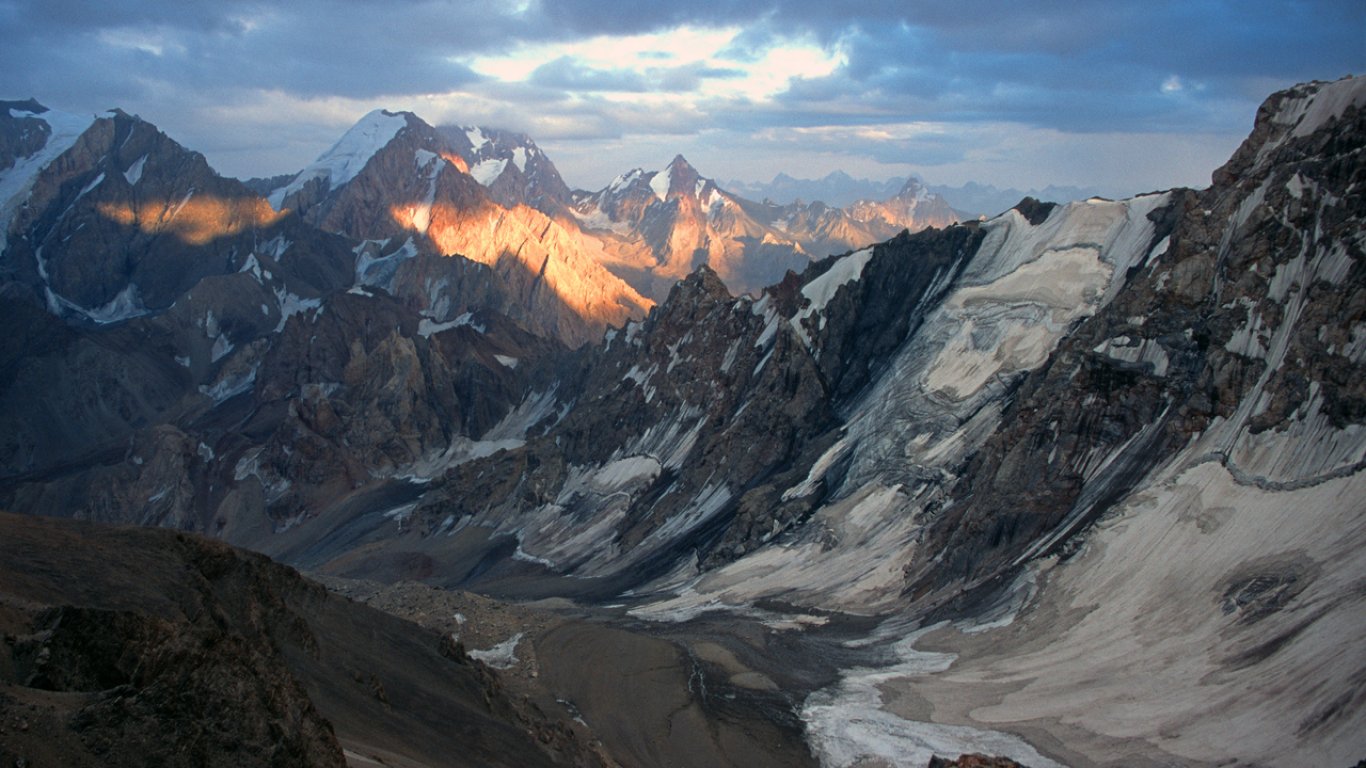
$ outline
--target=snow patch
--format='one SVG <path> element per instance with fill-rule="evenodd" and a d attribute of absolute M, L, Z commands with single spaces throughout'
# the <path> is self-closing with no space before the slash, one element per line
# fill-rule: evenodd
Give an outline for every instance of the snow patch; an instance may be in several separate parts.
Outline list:
<path fill-rule="evenodd" d="M 762 331 L 756 339 L 754 347 L 761 350 L 771 343 L 777 332 L 781 316 L 770 294 L 766 293 L 751 305 L 751 311 L 756 315 L 764 317 L 765 325 Z"/>
<path fill-rule="evenodd" d="M 903 588 L 905 575 L 900 566 L 912 556 L 920 523 L 900 486 L 884 487 L 872 484 L 822 508 L 789 539 L 774 541 L 722 567 L 696 577 L 689 585 L 664 587 L 676 596 L 640 607 L 631 614 L 652 620 L 677 621 L 711 610 L 746 610 L 764 598 L 778 598 L 785 602 L 849 613 L 870 615 L 893 610 Z"/>
<path fill-rule="evenodd" d="M 394 520 L 397 524 L 400 531 L 402 531 L 405 524 L 411 517 L 418 505 L 418 502 L 412 502 L 391 509 L 382 513 L 382 516 L 387 519 Z"/>
<path fill-rule="evenodd" d="M 144 154 L 133 163 L 124 173 L 125 178 L 130 186 L 136 185 L 141 179 L 148 156 Z"/>
<path fill-rule="evenodd" d="M 1101 258 L 1098 247 L 1078 246 L 1043 252 L 1038 258 L 987 284 L 964 286 L 948 298 L 941 310 L 958 329 L 927 368 L 924 379 L 926 389 L 960 401 L 972 396 L 998 376 L 1035 368 L 1043 363 L 1074 320 L 1094 314 L 1115 270 Z"/>
<path fill-rule="evenodd" d="M 570 211 L 583 227 L 590 229 L 610 231 L 623 236 L 632 234 L 633 226 L 628 221 L 615 221 L 599 206 L 595 204 L 590 209 L 583 211 L 572 207 Z"/>
<path fill-rule="evenodd" d="M 839 288 L 860 279 L 865 268 L 873 254 L 873 248 L 869 247 L 840 258 L 824 273 L 803 286 L 801 292 L 808 302 L 790 321 L 792 325 L 808 348 L 813 346 L 803 321 L 817 313 L 822 313 Z M 825 320 L 822 315 L 819 326 L 824 327 Z"/>
<path fill-rule="evenodd" d="M 246 371 L 225 376 L 211 386 L 203 385 L 197 387 L 200 393 L 209 397 L 217 404 L 221 403 L 233 397 L 248 391 L 253 387 L 257 376 L 259 364 Z"/>
<path fill-rule="evenodd" d="M 479 184 L 485 187 L 490 186 L 502 173 L 508 163 L 506 159 L 493 158 L 482 161 L 471 167 L 469 172 Z"/>
<path fill-rule="evenodd" d="M 1332 121 L 1338 119 L 1349 107 L 1366 105 L 1366 78 L 1356 77 L 1323 84 L 1314 93 L 1307 96 L 1288 100 L 1277 114 L 1275 121 L 1284 125 L 1294 125 L 1293 137 L 1308 136 Z"/>
<path fill-rule="evenodd" d="M 418 330 L 419 336 L 428 337 L 434 334 L 457 327 L 469 327 L 481 334 L 486 333 L 486 328 L 482 325 L 474 323 L 472 312 L 466 312 L 452 320 L 439 323 L 425 317 L 420 320 Z"/>
<path fill-rule="evenodd" d="M 735 338 L 728 347 L 719 369 L 721 373 L 729 373 L 737 358 L 741 343 L 741 339 Z"/>
<path fill-rule="evenodd" d="M 428 187 L 423 200 L 415 205 L 410 207 L 408 211 L 412 228 L 421 233 L 427 233 L 430 223 L 432 207 L 435 201 L 437 181 L 440 173 L 446 164 L 445 160 L 430 152 L 419 150 L 417 157 L 419 168 L 427 168 Z M 430 156 L 426 164 L 422 163 L 423 155 Z"/>
<path fill-rule="evenodd" d="M 892 680 L 922 677 L 947 670 L 957 655 L 916 650 L 914 644 L 926 634 L 943 627 L 944 622 L 915 630 L 891 647 L 901 661 L 886 668 L 854 668 L 844 672 L 839 683 L 809 695 L 799 712 L 807 727 L 807 740 L 824 768 L 842 768 L 875 762 L 897 768 L 922 768 L 935 756 L 981 753 L 1006 757 L 1036 768 L 1063 768 L 1060 764 L 1043 756 L 1025 741 L 1010 734 L 973 727 L 907 720 L 883 709 L 881 686 Z"/>
<path fill-rule="evenodd" d="M 123 290 L 107 303 L 100 307 L 88 310 L 76 308 L 74 304 L 67 302 L 68 307 L 78 309 L 79 312 L 92 321 L 99 324 L 110 324 L 124 321 L 137 317 L 147 315 L 150 311 L 143 305 L 139 287 L 134 283 L 130 282 Z"/>
<path fill-rule="evenodd" d="M 593 474 L 591 484 L 598 493 L 612 493 L 623 487 L 634 484 L 651 482 L 660 474 L 662 467 L 658 460 L 649 456 L 631 456 L 610 462 Z"/>
<path fill-rule="evenodd" d="M 469 461 L 490 456 L 501 450 L 511 450 L 524 445 L 526 432 L 532 427 L 549 419 L 556 414 L 555 389 L 545 392 L 536 392 L 529 395 L 497 424 L 476 440 L 458 436 L 444 451 L 426 458 L 406 468 L 398 477 L 416 482 L 427 482 L 439 476 L 450 468 Z"/>
<path fill-rule="evenodd" d="M 383 256 L 377 256 L 382 250 L 384 243 L 373 241 L 366 241 L 355 249 L 357 256 L 355 272 L 355 281 L 358 286 L 370 286 L 383 288 L 389 290 L 392 286 L 392 282 L 400 263 L 417 256 L 418 250 L 413 238 L 408 238 L 398 250 Z"/>
<path fill-rule="evenodd" d="M 491 141 L 483 132 L 479 127 L 467 127 L 465 130 L 465 135 L 476 152 Z"/>
<path fill-rule="evenodd" d="M 211 362 L 216 362 L 226 356 L 233 350 L 233 346 L 226 334 L 219 334 L 215 339 L 211 351 Z"/>
<path fill-rule="evenodd" d="M 616 193 L 628 187 L 635 181 L 643 175 L 643 170 L 639 169 L 634 169 L 626 173 L 618 176 L 608 185 L 607 193 Z"/>
<path fill-rule="evenodd" d="M 663 170 L 653 174 L 649 183 L 651 189 L 657 199 L 662 202 L 666 201 L 669 190 L 672 184 L 672 166 Z"/>
<path fill-rule="evenodd" d="M 106 177 L 105 173 L 101 172 L 79 192 L 72 204 L 79 200 L 87 194 L 95 189 L 104 181 Z"/>
<path fill-rule="evenodd" d="M 1152 374 L 1161 377 L 1166 375 L 1169 365 L 1169 358 L 1164 348 L 1153 339 L 1135 339 L 1128 336 L 1119 336 L 1105 341 L 1095 347 L 1092 351 L 1116 361 L 1132 364 L 1141 364 L 1149 366 Z"/>
<path fill-rule="evenodd" d="M 244 261 L 242 267 L 237 271 L 240 273 L 251 273 L 258 283 L 263 283 L 263 270 L 255 253 L 253 251 Z"/>
<path fill-rule="evenodd" d="M 283 330 L 289 317 L 310 310 L 314 312 L 313 317 L 314 321 L 321 315 L 323 310 L 321 298 L 305 299 L 288 291 L 282 287 L 276 287 L 274 291 L 280 311 L 280 319 L 274 331 L 278 333 Z"/>
<path fill-rule="evenodd" d="M 524 634 L 519 632 L 502 642 L 488 649 L 471 651 L 467 654 L 472 658 L 496 669 L 507 669 L 516 665 L 519 661 L 515 655 L 515 651 Z"/>
<path fill-rule="evenodd" d="M 809 307 L 812 312 L 822 311 L 835 294 L 839 287 L 859 280 L 866 266 L 873 254 L 873 248 L 869 247 L 848 255 L 840 259 L 824 273 L 804 286 L 800 292 L 811 302 Z"/>
<path fill-rule="evenodd" d="M 825 451 L 810 468 L 806 477 L 800 483 L 787 489 L 780 499 L 784 502 L 808 496 L 815 492 L 817 485 L 834 464 L 846 455 L 850 447 L 846 436 L 838 441 Z"/>

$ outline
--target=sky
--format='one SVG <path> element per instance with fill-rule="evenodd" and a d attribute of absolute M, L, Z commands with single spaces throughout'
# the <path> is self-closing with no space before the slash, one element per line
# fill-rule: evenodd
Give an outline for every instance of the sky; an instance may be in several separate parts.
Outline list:
<path fill-rule="evenodd" d="M 298 171 L 331 146 L 349 126 L 373 108 L 411 110 L 431 124 L 482 125 L 527 132 L 575 188 L 597 189 L 631 168 L 659 169 L 682 152 L 704 176 L 766 182 L 779 172 L 812 179 L 836 170 L 876 180 L 913 174 L 937 184 L 983 183 L 1029 190 L 1051 184 L 1089 186 L 1116 197 L 1175 186 L 1203 187 L 1249 131 L 1258 105 L 1270 93 L 1298 82 L 1366 73 L 1366 1 L 1191 0 L 985 2 L 981 0 L 673 0 L 520 0 L 502 3 L 436 0 L 0 0 L 0 99 L 36 98 L 50 108 L 87 114 L 117 107 L 151 121 L 183 145 L 204 153 L 219 173 L 246 178 Z"/>

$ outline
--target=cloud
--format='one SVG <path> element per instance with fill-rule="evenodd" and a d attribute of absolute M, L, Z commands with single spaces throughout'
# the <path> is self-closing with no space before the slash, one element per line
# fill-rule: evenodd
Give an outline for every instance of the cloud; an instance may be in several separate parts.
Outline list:
<path fill-rule="evenodd" d="M 1146 178 L 1144 168 L 1173 168 L 1158 152 L 1209 165 L 1246 133 L 1258 102 L 1272 90 L 1303 80 L 1366 71 L 1366 6 L 1356 0 L 1214 2 L 1058 0 L 1005 4 L 983 0 L 864 0 L 855 4 L 813 0 L 697 0 L 685 3 L 647 3 L 636 0 L 537 0 L 493 5 L 465 0 L 300 0 L 288 4 L 249 0 L 7 0 L 0 3 L 0 67 L 12 97 L 34 96 L 58 109 L 96 111 L 118 106 L 142 114 L 231 174 L 267 174 L 301 168 L 372 107 L 411 109 L 432 122 L 484 123 L 521 130 L 576 157 L 610 166 L 607 179 L 656 148 L 666 161 L 673 146 L 698 163 L 764 169 L 771 163 L 838 162 L 865 173 L 917 164 L 951 173 L 1054 174 L 1016 186 L 1077 182 L 1081 169 L 1059 146 L 1095 150 L 1087 165 L 1100 174 Z"/>
<path fill-rule="evenodd" d="M 536 85 L 570 91 L 597 92 L 609 91 L 618 92 L 643 92 L 650 88 L 645 78 L 639 71 L 620 69 L 597 69 L 569 56 L 562 56 L 536 68 L 528 78 L 529 82 Z"/>

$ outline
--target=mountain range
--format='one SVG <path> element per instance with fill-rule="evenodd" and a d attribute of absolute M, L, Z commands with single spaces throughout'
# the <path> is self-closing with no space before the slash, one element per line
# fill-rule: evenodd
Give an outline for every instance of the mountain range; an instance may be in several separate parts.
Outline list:
<path fill-rule="evenodd" d="M 1053 185 L 1023 191 L 1013 188 L 1001 189 L 991 185 L 972 182 L 957 186 L 927 184 L 921 179 L 893 177 L 885 181 L 856 179 L 841 171 L 834 171 L 818 179 L 798 179 L 781 172 L 769 182 L 748 182 L 737 180 L 726 182 L 726 188 L 751 199 L 771 201 L 780 204 L 789 204 L 800 200 L 824 202 L 829 205 L 845 207 L 867 200 L 881 200 L 894 196 L 911 181 L 948 201 L 964 220 L 995 215 L 1006 210 L 1025 197 L 1062 202 L 1081 200 L 1102 195 L 1097 188 Z"/>
<path fill-rule="evenodd" d="M 756 203 L 725 190 L 679 156 L 660 171 L 630 170 L 598 192 L 570 190 L 529 137 L 486 128 L 433 127 L 411 113 L 372 111 L 308 168 L 288 177 L 237 182 L 135 115 L 58 115 L 31 101 L 0 103 L 0 322 L 0 490 L 3 606 L 9 658 L 0 667 L 0 759 L 131 765 L 150 746 L 165 764 L 265 764 L 924 765 L 933 757 L 986 752 L 1027 765 L 1349 765 L 1365 754 L 1366 518 L 1366 79 L 1305 83 L 1267 98 L 1247 139 L 1203 190 L 1173 189 L 1122 200 L 1022 201 L 988 219 L 965 218 L 914 178 L 876 203 Z"/>

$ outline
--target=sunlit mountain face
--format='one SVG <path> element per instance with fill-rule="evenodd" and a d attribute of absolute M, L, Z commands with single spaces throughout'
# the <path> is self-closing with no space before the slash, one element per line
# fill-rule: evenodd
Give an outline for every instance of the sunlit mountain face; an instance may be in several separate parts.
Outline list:
<path fill-rule="evenodd" d="M 241 183 L 145 121 L 117 110 L 84 118 L 12 101 L 0 115 L 0 434 L 0 625 L 11 656 L 0 668 L 0 761 L 81 765 L 227 765 L 922 766 L 945 757 L 992 765 L 1351 765 L 1366 753 L 1362 680 L 1366 612 L 1366 256 L 1366 82 L 1351 77 L 1272 93 L 1248 137 L 1202 190 L 1173 188 L 1118 200 L 1022 200 L 995 217 L 966 216 L 914 177 L 877 200 L 757 202 L 730 191 L 677 153 L 666 165 L 625 171 L 600 190 L 572 190 L 530 135 L 488 127 L 434 127 L 412 112 L 370 111 L 299 173 Z"/>
<path fill-rule="evenodd" d="M 260 199 L 241 204 L 226 200 L 189 197 L 178 201 L 159 200 L 142 200 L 135 206 L 131 204 L 101 203 L 97 208 L 100 214 L 119 226 L 134 228 L 144 235 L 170 234 L 190 245 L 204 245 L 214 240 L 237 235 L 244 231 L 265 228 L 279 221 L 282 215 Z"/>

